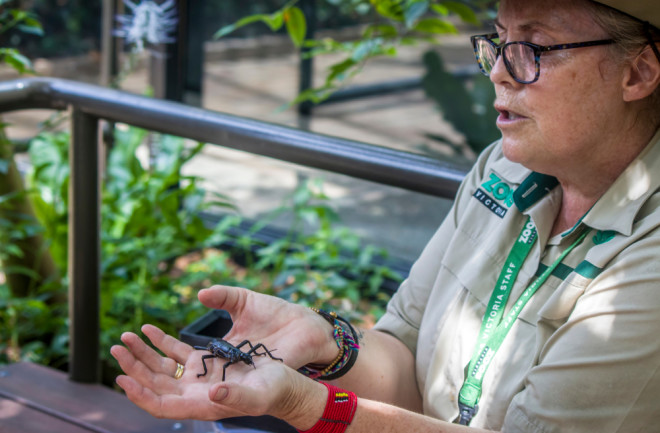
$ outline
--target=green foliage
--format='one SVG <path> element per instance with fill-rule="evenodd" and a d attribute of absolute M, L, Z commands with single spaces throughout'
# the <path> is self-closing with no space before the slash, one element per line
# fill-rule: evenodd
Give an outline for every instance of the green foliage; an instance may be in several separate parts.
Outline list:
<path fill-rule="evenodd" d="M 399 47 L 423 41 L 435 41 L 437 36 L 458 33 L 451 16 L 459 17 L 462 22 L 474 25 L 480 24 L 476 11 L 486 11 L 487 1 L 472 0 L 469 4 L 456 1 L 428 0 L 326 0 L 344 14 L 369 16 L 371 20 L 357 40 L 342 42 L 330 38 L 303 40 L 306 30 L 305 17 L 295 5 L 298 0 L 293 0 L 271 14 L 256 14 L 247 16 L 219 30 L 214 37 L 225 36 L 240 28 L 256 22 L 264 22 L 273 31 L 280 30 L 285 22 L 287 31 L 296 46 L 304 48 L 303 55 L 309 57 L 330 54 L 343 54 L 343 59 L 329 66 L 323 84 L 314 88 L 303 90 L 288 106 L 305 102 L 320 103 L 362 70 L 366 62 L 376 57 L 397 55 Z M 477 154 L 500 135 L 494 121 L 496 115 L 492 103 L 494 99 L 494 91 L 490 82 L 482 76 L 477 76 L 467 84 L 446 71 L 441 58 L 436 53 L 428 52 L 424 59 L 427 71 L 422 84 L 428 96 L 436 101 L 445 118 L 457 130 L 465 135 L 467 143 Z"/>
<path fill-rule="evenodd" d="M 461 2 L 440 0 L 327 0 L 330 4 L 339 9 L 345 14 L 372 16 L 372 23 L 367 25 L 360 38 L 354 41 L 341 42 L 328 38 L 320 40 L 312 39 L 305 40 L 306 28 L 306 18 L 300 9 L 294 5 L 299 1 L 293 0 L 288 2 L 280 9 L 270 14 L 253 14 L 242 18 L 233 24 L 221 28 L 214 36 L 217 38 L 225 36 L 240 28 L 256 22 L 263 22 L 273 31 L 280 30 L 285 22 L 287 31 L 295 46 L 305 48 L 307 57 L 331 53 L 345 54 L 345 58 L 331 65 L 321 86 L 301 92 L 292 104 L 310 101 L 317 103 L 322 101 L 339 88 L 350 78 L 360 71 L 365 62 L 373 58 L 383 56 L 395 56 L 399 46 L 413 44 L 419 41 L 434 41 L 438 35 L 457 34 L 457 29 L 449 18 L 453 15 L 470 24 L 479 24 L 479 19 L 472 8 Z M 485 1 L 473 0 L 471 4 L 477 7 L 482 7 Z"/>
<path fill-rule="evenodd" d="M 201 246 L 214 237 L 214 231 L 206 227 L 200 216 L 201 212 L 213 206 L 230 207 L 225 197 L 217 196 L 212 200 L 205 200 L 205 191 L 198 186 L 199 178 L 181 175 L 181 168 L 202 149 L 202 143 L 190 147 L 180 138 L 163 135 L 157 155 L 149 164 L 143 164 L 136 156 L 137 147 L 144 143 L 147 133 L 135 127 L 124 131 L 118 131 L 115 144 L 108 156 L 107 172 L 102 195 L 101 224 L 102 252 L 102 340 L 106 350 L 126 329 L 135 329 L 145 322 L 156 323 L 172 332 L 182 327 L 200 312 L 200 307 L 192 298 L 182 302 L 182 296 L 167 276 L 171 269 L 169 260 Z M 67 267 L 67 205 L 69 175 L 68 158 L 69 134 L 63 133 L 43 133 L 31 143 L 30 150 L 33 170 L 29 177 L 37 193 L 34 200 L 37 213 L 45 228 L 47 237 L 52 240 L 51 251 L 56 262 L 63 270 Z"/>
<path fill-rule="evenodd" d="M 100 36 L 99 32 L 102 2 L 98 1 L 74 0 L 30 0 L 29 2 L 16 0 L 8 3 L 19 4 L 25 8 L 29 8 L 29 14 L 41 17 L 42 27 L 34 27 L 28 31 L 17 28 L 8 32 L 4 37 L 3 46 L 14 47 L 19 47 L 22 52 L 32 58 L 37 57 L 69 56 L 82 54 L 94 49 L 98 50 L 100 46 L 99 40 Z"/>
<path fill-rule="evenodd" d="M 43 226 L 46 238 L 50 240 L 50 252 L 56 264 L 66 273 L 67 255 L 68 215 L 68 190 L 70 170 L 68 163 L 69 134 L 64 132 L 41 134 L 33 140 L 29 147 L 29 154 L 32 165 L 32 170 L 28 175 L 27 181 L 31 184 L 35 193 L 30 196 L 36 216 Z"/>
<path fill-rule="evenodd" d="M 442 111 L 445 119 L 453 125 L 456 129 L 464 134 L 468 144 L 477 154 L 501 135 L 494 121 L 498 114 L 493 106 L 495 95 L 494 87 L 488 78 L 480 74 L 475 76 L 469 83 L 461 80 L 454 75 L 446 71 L 443 60 L 437 53 L 430 51 L 425 54 L 424 59 L 427 72 L 423 79 L 423 86 L 427 95 L 436 102 Z"/>
<path fill-rule="evenodd" d="M 27 240 L 43 232 L 44 228 L 32 217 L 23 213 L 24 203 L 31 191 L 21 190 L 8 192 L 0 196 L 0 264 L 2 264 L 0 276 L 0 363 L 26 359 L 44 362 L 57 366 L 64 362 L 66 353 L 66 304 L 54 304 L 54 299 L 64 299 L 65 287 L 54 278 L 39 284 L 32 284 L 26 298 L 12 295 L 9 285 L 3 278 L 12 275 L 24 275 L 32 281 L 39 281 L 40 277 L 35 269 L 21 263 L 26 254 L 23 249 Z M 7 174 L 11 162 L 2 158 L 1 173 Z"/>
<path fill-rule="evenodd" d="M 32 216 L 25 213 L 29 192 L 18 185 L 13 155 L 13 144 L 6 138 L 4 122 L 0 122 L 0 214 L 0 263 L 2 267 L 0 274 L 0 363 L 25 359 L 41 360 L 56 366 L 62 362 L 66 341 L 60 338 L 49 338 L 55 335 L 65 335 L 65 318 L 66 306 L 52 306 L 53 300 L 63 293 L 63 286 L 57 281 L 52 280 L 44 281 L 34 268 L 27 266 L 24 259 L 34 251 L 24 251 L 25 245 L 35 245 L 27 241 L 44 232 L 43 228 Z M 14 0 L 0 0 L 0 38 L 5 39 L 8 31 L 15 31 L 21 34 L 42 35 L 42 30 L 40 24 L 33 15 L 12 6 Z M 21 74 L 32 71 L 31 62 L 16 49 L 5 47 L 5 40 L 1 41 L 0 60 Z M 39 285 L 33 284 L 27 288 L 29 297 L 14 297 L 7 279 L 16 275 L 22 275 L 34 281 L 42 281 Z"/>
<path fill-rule="evenodd" d="M 284 24 L 291 39 L 295 46 L 301 46 L 305 38 L 307 30 L 306 19 L 303 12 L 297 7 L 293 5 L 299 0 L 295 0 L 288 3 L 279 10 L 269 14 L 254 14 L 245 17 L 232 24 L 223 27 L 215 33 L 213 37 L 217 39 L 233 32 L 236 30 L 253 23 L 259 22 L 263 23 L 269 27 L 271 31 L 279 31 Z"/>
<path fill-rule="evenodd" d="M 11 257 L 23 257 L 23 252 L 16 244 L 42 231 L 42 229 L 38 222 L 16 210 L 17 205 L 19 201 L 25 199 L 26 191 L 13 192 L 0 196 L 0 263 L 4 262 Z M 5 266 L 2 270 L 6 273 L 20 273 L 29 276 L 34 276 L 34 270 L 26 268 L 9 268 Z"/>
<path fill-rule="evenodd" d="M 186 294 L 177 290 L 169 276 L 172 269 L 172 259 L 207 244 L 214 236 L 214 231 L 205 225 L 200 213 L 212 207 L 232 207 L 224 196 L 214 195 L 213 200 L 205 200 L 205 191 L 198 185 L 200 178 L 181 175 L 182 167 L 202 149 L 202 142 L 189 149 L 181 138 L 162 135 L 156 155 L 148 167 L 144 167 L 134 154 L 146 132 L 131 127 L 128 131 L 117 133 L 117 143 L 109 154 L 106 184 L 102 207 L 102 304 L 104 337 L 115 341 L 123 328 L 137 329 L 144 322 L 160 323 L 173 332 L 188 323 L 199 311 L 199 305 Z M 127 308 L 131 315 L 126 316 Z"/>
<path fill-rule="evenodd" d="M 13 0 L 2 0 L 0 3 L 1 10 L 0 11 L 0 20 L 3 24 L 0 30 L 0 34 L 3 34 L 15 28 L 24 33 L 33 34 L 39 36 L 43 36 L 43 30 L 41 24 L 34 14 L 29 12 L 14 8 L 5 8 L 5 6 L 15 2 Z"/>
<path fill-rule="evenodd" d="M 327 203 L 328 197 L 324 194 L 321 180 L 311 180 L 302 183 L 285 201 L 283 205 L 252 228 L 252 233 L 256 233 L 263 226 L 276 217 L 285 215 L 291 222 L 286 236 L 268 244 L 256 245 L 256 260 L 252 268 L 268 272 L 268 279 L 272 284 L 267 291 L 295 303 L 313 307 L 337 310 L 346 316 L 358 319 L 367 312 L 379 317 L 382 313 L 388 297 L 380 290 L 386 279 L 400 281 L 401 277 L 384 264 L 388 254 L 384 249 L 364 244 L 356 233 L 349 228 L 341 226 L 339 216 Z"/>
<path fill-rule="evenodd" d="M 305 305 L 330 306 L 352 316 L 369 313 L 379 317 L 386 299 L 378 290 L 385 278 L 400 279 L 392 271 L 374 260 L 385 256 L 383 251 L 361 244 L 357 236 L 346 228 L 337 227 L 338 216 L 327 204 L 318 182 L 304 184 L 293 193 L 288 202 L 269 217 L 257 222 L 247 234 L 238 237 L 233 233 L 242 221 L 226 197 L 204 191 L 197 177 L 182 175 L 182 167 L 203 149 L 201 143 L 191 145 L 178 137 L 162 136 L 150 141 L 158 150 L 147 163 L 137 158 L 138 148 L 150 140 L 147 132 L 133 127 L 117 131 L 115 144 L 108 156 L 102 195 L 101 332 L 102 356 L 109 360 L 109 346 L 117 343 L 122 332 L 137 329 L 144 323 L 152 323 L 174 334 L 206 311 L 196 299 L 196 290 L 215 284 L 234 284 L 278 295 Z M 67 286 L 64 278 L 38 287 L 30 298 L 14 298 L 4 284 L 0 284 L 0 362 L 28 359 L 60 366 L 66 360 L 68 336 L 65 301 L 52 302 Z M 36 230 L 43 230 L 55 261 L 66 276 L 68 223 L 67 218 L 69 172 L 68 161 L 69 133 L 41 133 L 30 144 L 31 171 L 28 176 L 31 195 L 41 226 L 29 220 L 0 232 L 0 254 L 19 254 L 14 241 Z M 293 222 L 286 237 L 271 244 L 259 242 L 256 233 L 278 215 L 289 213 Z M 206 225 L 200 214 L 212 208 L 224 210 L 216 226 Z M 9 206 L 12 197 L 0 197 L 0 206 Z M 237 264 L 234 259 L 238 254 L 249 258 L 245 263 Z M 235 247 L 220 249 L 219 245 L 230 245 Z"/>
<path fill-rule="evenodd" d="M 18 3 L 14 0 L 0 0 L 0 38 L 4 39 L 9 32 L 26 35 L 43 36 L 43 30 L 40 22 L 36 19 L 35 15 L 15 7 L 8 7 L 14 3 Z M 0 49 L 0 60 L 22 74 L 28 72 L 32 72 L 32 65 L 29 59 L 20 53 L 18 49 L 5 47 L 7 41 L 2 41 Z"/>
<path fill-rule="evenodd" d="M 291 39 L 295 46 L 300 47 L 304 41 L 307 33 L 306 19 L 302 10 L 296 7 L 292 7 L 283 12 L 283 17 L 288 34 L 290 35 Z"/>
<path fill-rule="evenodd" d="M 22 55 L 20 53 L 18 50 L 9 48 L 0 48 L 0 59 L 8 65 L 17 71 L 22 74 L 27 73 L 32 71 L 32 65 L 29 59 Z"/>
<path fill-rule="evenodd" d="M 12 297 L 8 285 L 0 283 L 0 363 L 15 362 L 21 360 L 28 360 L 48 364 L 56 367 L 62 365 L 66 360 L 68 349 L 67 305 L 63 303 L 53 305 L 50 301 L 54 292 L 62 292 L 62 286 L 55 282 L 41 286 L 35 295 L 29 298 Z"/>

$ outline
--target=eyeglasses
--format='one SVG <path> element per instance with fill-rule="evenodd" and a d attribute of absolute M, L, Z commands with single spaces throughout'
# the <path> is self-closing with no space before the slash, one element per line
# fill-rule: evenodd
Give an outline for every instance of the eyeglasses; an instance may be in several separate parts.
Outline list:
<path fill-rule="evenodd" d="M 531 84 L 538 80 L 540 73 L 540 62 L 541 54 L 545 52 L 610 44 L 615 42 L 611 39 L 543 46 L 523 41 L 510 42 L 499 45 L 492 41 L 498 38 L 498 34 L 472 35 L 471 40 L 479 67 L 484 75 L 489 76 L 499 56 L 502 55 L 506 69 L 514 80 L 522 84 Z"/>

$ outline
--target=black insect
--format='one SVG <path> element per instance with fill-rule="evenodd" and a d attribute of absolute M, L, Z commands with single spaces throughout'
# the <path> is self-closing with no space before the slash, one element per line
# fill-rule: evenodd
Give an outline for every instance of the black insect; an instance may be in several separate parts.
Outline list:
<path fill-rule="evenodd" d="M 261 342 L 254 347 L 251 342 L 246 340 L 235 346 L 223 339 L 211 341 L 206 347 L 200 346 L 194 346 L 194 349 L 201 350 L 207 350 L 212 354 L 201 356 L 204 372 L 197 375 L 198 378 L 207 374 L 207 367 L 204 360 L 217 357 L 226 359 L 229 361 L 223 365 L 223 375 L 222 380 L 225 381 L 225 373 L 228 366 L 241 361 L 256 368 L 251 356 L 263 356 L 267 354 L 271 359 L 278 360 L 283 362 L 283 359 L 275 357 L 272 354 Z M 251 349 L 245 353 L 239 349 L 247 344 Z M 256 352 L 259 348 L 263 348 L 265 352 L 261 353 Z"/>

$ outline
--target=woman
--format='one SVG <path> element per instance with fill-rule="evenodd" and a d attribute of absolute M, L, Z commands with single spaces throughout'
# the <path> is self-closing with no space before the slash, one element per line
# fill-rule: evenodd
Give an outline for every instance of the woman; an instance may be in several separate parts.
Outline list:
<path fill-rule="evenodd" d="M 167 357 L 161 357 L 130 332 L 111 351 L 127 375 L 116 379 L 132 401 L 158 417 L 216 419 L 230 416 L 272 414 L 300 429 L 318 432 L 382 432 L 490 430 L 513 432 L 620 432 L 653 430 L 660 413 L 660 340 L 656 337 L 660 324 L 660 195 L 655 193 L 660 185 L 660 54 L 652 40 L 659 40 L 660 5 L 654 0 L 632 2 L 575 0 L 502 0 L 495 24 L 497 34 L 472 37 L 480 66 L 494 84 L 502 139 L 484 152 L 463 183 L 451 211 L 388 306 L 386 315 L 359 339 L 359 353 L 352 347 L 351 328 L 335 318 L 246 290 L 219 286 L 201 291 L 198 298 L 208 307 L 227 309 L 236 323 L 226 339 L 235 343 L 248 339 L 275 349 L 284 362 L 254 355 L 255 368 L 238 363 L 227 368 L 227 381 L 222 381 L 223 359 L 214 360 L 208 374 L 202 377 L 201 353 L 148 325 L 142 331 Z M 334 380 L 329 387 L 294 370 L 305 366 L 303 372 Z"/>

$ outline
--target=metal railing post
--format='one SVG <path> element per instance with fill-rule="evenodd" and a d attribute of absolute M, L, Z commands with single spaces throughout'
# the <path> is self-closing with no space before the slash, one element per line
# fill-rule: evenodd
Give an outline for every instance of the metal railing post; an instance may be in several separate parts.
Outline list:
<path fill-rule="evenodd" d="M 204 57 L 203 24 L 204 1 L 177 1 L 177 13 L 178 23 L 174 43 L 159 44 L 150 56 L 150 66 L 149 77 L 150 83 L 154 90 L 154 97 L 182 102 L 195 106 L 201 106 Z"/>
<path fill-rule="evenodd" d="M 100 328 L 99 312 L 100 308 L 100 200 L 99 139 L 98 118 L 75 108 L 72 111 L 72 134 L 70 147 L 69 226 L 68 260 L 70 337 L 69 377 L 72 381 L 91 383 L 100 382 L 99 342 Z"/>
<path fill-rule="evenodd" d="M 118 45 L 113 34 L 114 25 L 118 11 L 118 0 L 103 0 L 102 9 L 101 54 L 101 63 L 100 84 L 103 86 L 110 86 L 115 80 L 118 73 Z"/>
<path fill-rule="evenodd" d="M 299 55 L 299 92 L 303 92 L 310 89 L 314 86 L 313 80 L 314 76 L 314 62 L 313 57 L 305 57 L 310 52 L 310 48 L 306 47 L 301 47 Z M 306 18 L 307 26 L 305 39 L 310 40 L 314 38 L 316 33 L 317 21 L 316 15 L 317 11 L 316 6 L 316 0 L 305 0 L 300 5 Z M 307 116 L 312 114 L 313 104 L 311 101 L 304 101 L 298 105 L 298 114 Z"/>

